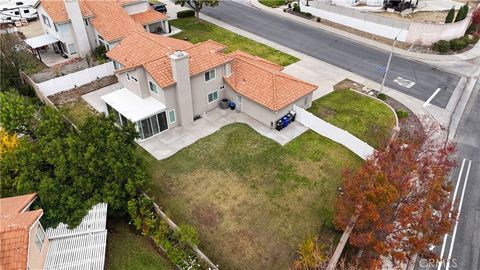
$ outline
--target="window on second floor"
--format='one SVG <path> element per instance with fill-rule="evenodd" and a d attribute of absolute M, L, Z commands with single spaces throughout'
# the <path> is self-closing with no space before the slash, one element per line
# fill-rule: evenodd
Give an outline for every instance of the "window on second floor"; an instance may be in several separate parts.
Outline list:
<path fill-rule="evenodd" d="M 35 243 L 38 248 L 40 251 L 41 252 L 42 250 L 45 238 L 45 232 L 41 224 L 39 223 L 38 222 L 38 226 L 35 238 Z"/>
<path fill-rule="evenodd" d="M 115 61 L 113 61 L 114 69 L 117 70 L 124 68 L 123 67 L 123 65 Z"/>
<path fill-rule="evenodd" d="M 150 91 L 155 92 L 153 93 L 158 94 L 158 86 L 154 83 L 150 81 L 149 82 L 149 87 Z"/>
<path fill-rule="evenodd" d="M 68 24 L 59 24 L 58 27 L 60 33 L 64 33 L 64 34 L 69 32 L 69 28 Z"/>
<path fill-rule="evenodd" d="M 215 79 L 216 75 L 215 69 L 211 69 L 213 70 L 210 70 L 204 73 L 205 81 L 206 82 L 208 82 Z"/>
<path fill-rule="evenodd" d="M 42 19 L 45 25 L 48 25 L 46 26 L 51 27 L 48 17 L 43 14 L 42 15 Z"/>

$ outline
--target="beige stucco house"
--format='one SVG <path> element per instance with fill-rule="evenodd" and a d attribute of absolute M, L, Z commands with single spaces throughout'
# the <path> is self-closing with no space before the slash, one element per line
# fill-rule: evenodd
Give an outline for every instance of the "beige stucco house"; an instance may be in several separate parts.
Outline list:
<path fill-rule="evenodd" d="M 56 50 L 69 57 L 84 57 L 97 47 L 102 45 L 109 49 L 113 48 L 124 38 L 133 32 L 144 31 L 161 34 L 170 33 L 170 27 L 168 23 L 168 17 L 164 14 L 151 10 L 148 0 L 104 0 L 100 1 L 94 0 L 39 0 L 36 4 L 39 19 L 45 34 L 51 38 L 46 40 L 54 41 L 51 46 Z"/>
<path fill-rule="evenodd" d="M 252 117 L 269 127 L 274 128 L 275 122 L 292 110 L 294 104 L 303 108 L 311 107 L 312 92 L 318 87 L 299 80 L 282 72 L 283 67 L 240 51 L 226 54 L 224 45 L 210 40 L 193 45 L 189 42 L 143 32 L 138 32 L 128 36 L 106 54 L 113 60 L 118 80 L 123 88 L 103 96 L 108 113 L 117 116 L 118 124 L 125 125 L 129 122 L 134 122 L 143 140 L 177 126 L 187 126 L 208 111 L 218 107 L 221 100 L 226 98 L 235 104 L 235 109 Z"/>

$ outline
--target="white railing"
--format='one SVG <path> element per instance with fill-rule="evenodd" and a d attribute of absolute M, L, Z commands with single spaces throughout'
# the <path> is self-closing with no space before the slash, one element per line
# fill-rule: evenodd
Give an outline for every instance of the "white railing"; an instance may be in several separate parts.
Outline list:
<path fill-rule="evenodd" d="M 49 96 L 64 91 L 75 88 L 106 76 L 113 75 L 114 71 L 113 62 L 107 62 L 107 63 L 86 69 L 60 77 L 56 78 L 37 84 L 39 91 L 45 96 Z"/>
<path fill-rule="evenodd" d="M 317 117 L 311 113 L 295 105 L 293 109 L 296 113 L 296 120 L 305 126 L 311 129 L 317 133 L 323 136 L 336 142 L 341 144 L 356 154 L 360 157 L 365 160 L 374 153 L 375 149 L 363 141 L 348 132 L 333 125 Z"/>

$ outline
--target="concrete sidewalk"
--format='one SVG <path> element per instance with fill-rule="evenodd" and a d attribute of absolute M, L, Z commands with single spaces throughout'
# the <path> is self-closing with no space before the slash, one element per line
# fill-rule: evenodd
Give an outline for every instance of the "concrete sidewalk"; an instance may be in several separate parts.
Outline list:
<path fill-rule="evenodd" d="M 270 8 L 258 2 L 258 0 L 248 0 L 251 6 L 271 13 L 306 25 L 324 30 L 364 44 L 368 46 L 377 48 L 382 50 L 389 51 L 391 50 L 391 46 L 386 44 L 365 38 L 348 32 L 303 18 L 298 16 L 283 12 L 283 7 L 277 8 Z M 445 62 L 450 61 L 468 61 L 480 57 L 480 41 L 470 50 L 459 54 L 447 55 L 442 55 L 428 54 L 412 52 L 397 48 L 395 48 L 395 54 L 411 59 L 420 60 Z"/>

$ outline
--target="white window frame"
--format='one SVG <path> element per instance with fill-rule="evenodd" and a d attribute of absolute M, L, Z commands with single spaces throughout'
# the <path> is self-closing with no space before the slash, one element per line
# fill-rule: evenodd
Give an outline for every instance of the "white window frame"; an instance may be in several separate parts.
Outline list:
<path fill-rule="evenodd" d="M 51 26 L 49 18 L 43 14 L 42 15 L 42 19 L 44 24 L 51 28 Z"/>
<path fill-rule="evenodd" d="M 176 114 L 175 109 L 171 109 L 173 110 L 169 110 L 167 113 L 168 120 L 169 124 L 173 124 L 176 123 Z M 173 112 L 174 120 L 175 121 L 171 122 L 170 115 L 171 112 Z"/>
<path fill-rule="evenodd" d="M 204 73 L 204 78 L 204 79 L 206 83 L 216 79 L 216 69 L 212 69 Z M 206 80 L 206 76 L 205 76 L 208 72 L 209 76 L 209 80 Z M 213 76 L 212 78 L 211 73 L 213 70 Z"/>
<path fill-rule="evenodd" d="M 69 33 L 68 24 L 58 24 L 58 32 L 64 34 L 65 34 Z"/>
<path fill-rule="evenodd" d="M 148 81 L 148 85 L 150 92 L 151 92 L 157 95 L 159 94 L 159 88 L 157 84 L 149 80 Z M 151 89 L 151 85 L 154 85 L 156 90 L 156 92 Z"/>
<path fill-rule="evenodd" d="M 208 104 L 210 104 L 218 100 L 219 100 L 219 91 L 217 90 L 215 90 L 207 94 L 207 100 Z M 210 101 L 209 97 L 211 94 L 213 98 L 213 94 L 216 92 L 217 94 L 217 98 L 211 101 Z"/>
<path fill-rule="evenodd" d="M 46 234 L 40 222 L 38 222 L 38 225 L 37 230 L 35 234 L 35 242 L 36 246 L 40 249 L 40 254 L 42 251 L 44 246 L 46 235 Z M 43 233 L 43 241 L 41 238 L 40 240 L 39 232 Z M 40 248 L 39 246 L 40 243 Z"/>
<path fill-rule="evenodd" d="M 76 44 L 74 43 L 70 43 L 68 44 L 67 45 L 67 49 L 70 55 L 76 54 L 78 52 L 76 48 Z M 72 53 L 70 50 L 70 45 L 73 45 L 75 49 L 75 52 Z"/>

